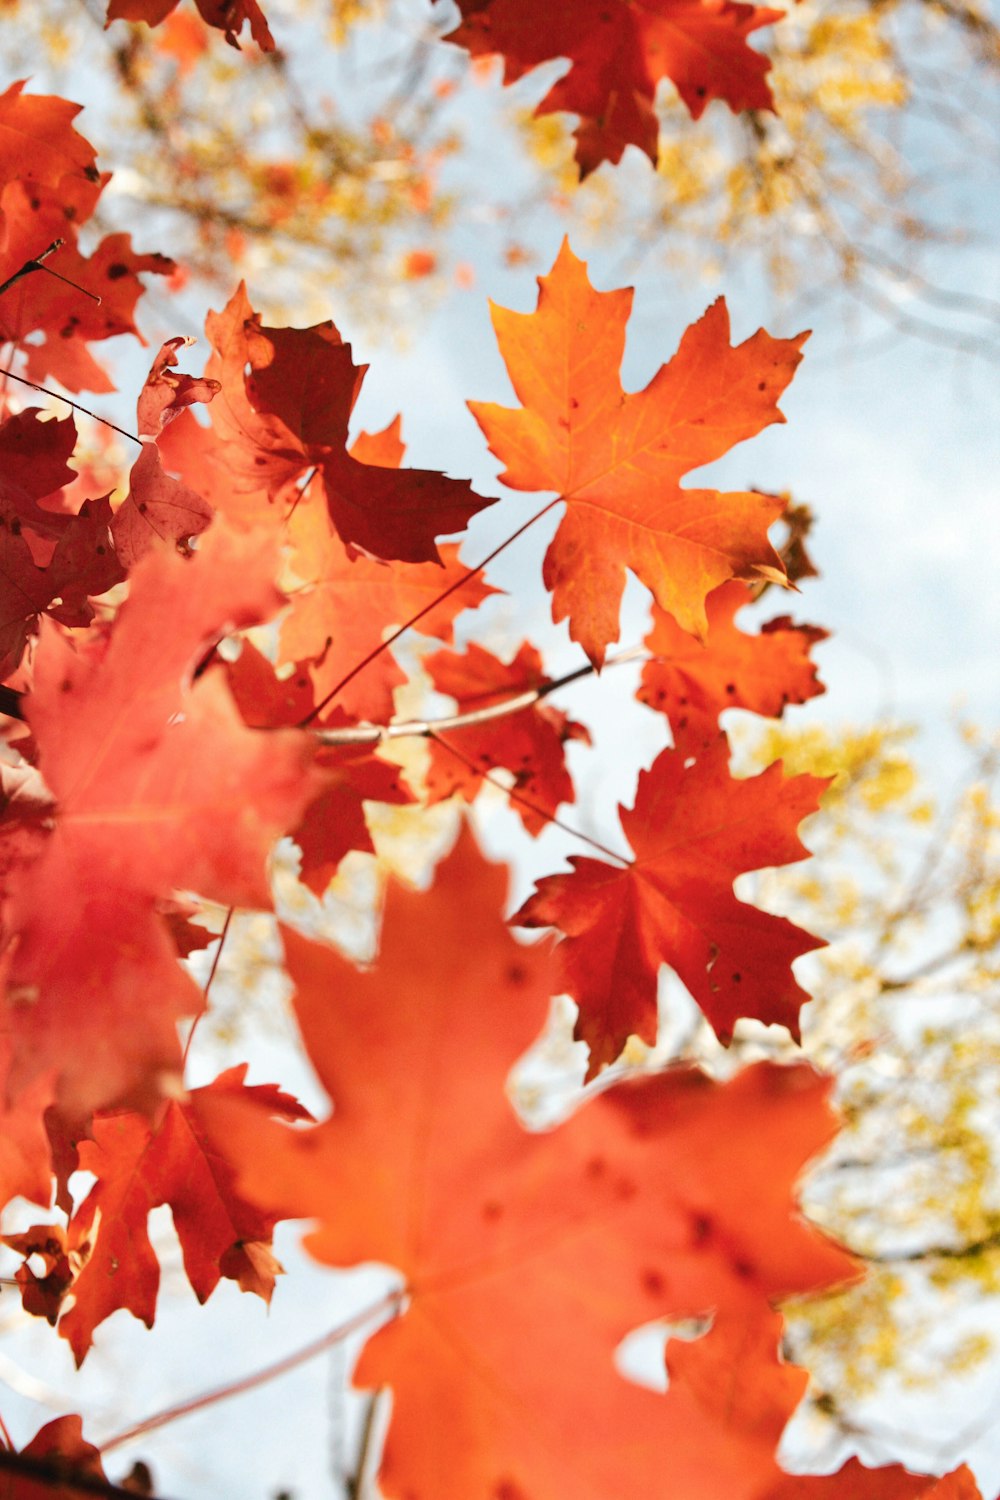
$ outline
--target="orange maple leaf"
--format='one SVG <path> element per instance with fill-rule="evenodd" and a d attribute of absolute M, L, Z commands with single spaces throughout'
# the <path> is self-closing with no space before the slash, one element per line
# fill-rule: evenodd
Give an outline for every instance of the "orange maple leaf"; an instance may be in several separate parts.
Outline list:
<path fill-rule="evenodd" d="M 634 808 L 620 808 L 621 824 L 637 857 L 616 867 L 589 857 L 571 856 L 572 872 L 544 877 L 512 920 L 528 927 L 555 926 L 566 935 L 560 947 L 565 987 L 580 1007 L 575 1035 L 590 1047 L 589 1077 L 619 1056 L 630 1034 L 654 1044 L 657 1030 L 657 980 L 661 964 L 671 964 L 723 1041 L 728 1040 L 740 1015 L 783 1024 L 798 1036 L 798 1009 L 809 997 L 793 979 L 791 960 L 824 944 L 787 920 L 761 911 L 738 900 L 731 889 L 736 876 L 759 867 L 782 865 L 809 857 L 795 830 L 802 818 L 817 810 L 819 795 L 830 780 L 804 775 L 783 780 L 780 761 L 754 778 L 734 779 L 729 772 L 726 738 L 722 734 L 693 762 L 680 750 L 667 748 L 639 778 Z"/>
<path fill-rule="evenodd" d="M 536 108 L 536 115 L 566 110 L 582 117 L 575 134 L 581 179 L 605 160 L 618 162 L 626 145 L 634 144 L 657 162 L 658 122 L 653 102 L 660 79 L 672 80 L 693 118 L 698 119 L 710 100 L 721 97 L 734 111 L 771 109 L 774 103 L 765 77 L 771 61 L 748 47 L 747 37 L 754 31 L 781 18 L 782 11 L 723 0 L 548 0 L 542 11 L 532 0 L 457 0 L 463 21 L 445 39 L 466 48 L 474 58 L 499 53 L 504 57 L 505 82 L 511 83 L 539 64 L 558 58 L 570 58 L 571 65 Z"/>
<path fill-rule="evenodd" d="M 548 951 L 516 944 L 500 918 L 506 876 L 483 860 L 466 832 L 426 895 L 390 886 L 378 966 L 364 974 L 334 952 L 289 933 L 285 940 L 303 1041 L 336 1112 L 317 1128 L 293 1133 L 237 1099 L 205 1099 L 202 1119 L 237 1167 L 239 1190 L 272 1212 L 320 1220 L 305 1242 L 312 1255 L 335 1266 L 376 1259 L 398 1267 L 406 1286 L 406 1314 L 374 1335 L 357 1366 L 360 1384 L 393 1386 L 394 1409 L 381 1478 L 385 1494 L 420 1500 L 484 1500 L 501 1495 L 546 1500 L 605 1500 L 612 1494 L 661 1494 L 676 1451 L 704 1477 L 701 1493 L 750 1495 L 746 1474 L 774 1479 L 774 1432 L 723 1417 L 725 1439 L 693 1452 L 667 1398 L 627 1383 L 613 1368 L 614 1351 L 629 1329 L 655 1318 L 716 1314 L 704 1344 L 731 1347 L 732 1331 L 765 1327 L 741 1369 L 745 1383 L 776 1383 L 785 1394 L 784 1417 L 805 1386 L 805 1375 L 779 1363 L 773 1298 L 817 1288 L 854 1274 L 854 1262 L 795 1217 L 791 1186 L 804 1161 L 831 1134 L 825 1084 L 808 1069 L 758 1066 L 723 1088 L 689 1071 L 651 1078 L 595 1098 L 558 1130 L 542 1136 L 521 1129 L 503 1093 L 508 1071 L 544 1018 L 553 977 Z M 710 1481 L 737 1475 L 742 1487 L 731 1491 Z"/>
<path fill-rule="evenodd" d="M 271 903 L 265 868 L 271 843 L 295 823 L 316 790 L 308 737 L 289 729 L 264 736 L 244 727 L 219 673 L 210 670 L 192 684 L 193 670 L 222 634 L 265 620 L 283 601 L 272 581 L 277 562 L 273 543 L 235 537 L 214 527 L 191 561 L 164 550 L 147 557 L 133 573 L 132 592 L 108 636 L 79 652 L 52 626 L 40 642 L 27 714 L 39 748 L 40 768 L 57 802 L 53 829 L 33 862 L 12 872 L 6 925 L 18 938 L 8 977 L 6 1008 L 14 1052 L 10 1085 L 14 1093 L 38 1073 L 54 1067 L 59 1075 L 59 1103 L 72 1116 L 124 1101 L 146 1107 L 160 1096 L 162 1075 L 179 1067 L 177 1018 L 202 1009 L 202 993 L 182 969 L 155 905 L 179 886 L 228 905 L 266 908 Z"/>
<path fill-rule="evenodd" d="M 644 665 L 637 699 L 669 716 L 675 744 L 693 754 L 717 737 L 719 713 L 728 708 L 740 708 L 771 717 L 780 717 L 788 703 L 801 703 L 826 691 L 809 656 L 812 645 L 827 638 L 828 632 L 812 625 L 795 626 L 786 615 L 764 623 L 759 634 L 750 634 L 737 627 L 733 617 L 753 599 L 748 586 L 736 579 L 714 590 L 707 600 L 708 635 L 703 643 L 681 629 L 671 617 L 654 605 L 652 629 L 644 641 L 654 659 Z"/>
<path fill-rule="evenodd" d="M 684 335 L 677 353 L 639 393 L 625 394 L 618 378 L 633 293 L 627 289 L 601 294 L 590 285 L 585 266 L 564 243 L 551 274 L 541 278 L 537 311 L 523 315 L 493 306 L 495 332 L 522 409 L 475 402 L 469 405 L 497 457 L 507 466 L 500 478 L 513 489 L 555 491 L 567 509 L 545 557 L 542 576 L 552 594 L 553 619 L 570 621 L 570 632 L 598 667 L 608 645 L 618 638 L 618 616 L 627 568 L 632 570 L 683 628 L 701 637 L 707 628 L 704 600 L 708 592 L 733 575 L 785 581 L 781 560 L 767 539 L 768 526 L 782 513 L 783 502 L 775 496 L 680 488 L 683 473 L 717 458 L 769 424 L 784 421 L 776 402 L 794 374 L 806 336 L 776 341 L 762 330 L 739 346 L 730 347 L 728 312 L 721 298 Z"/>

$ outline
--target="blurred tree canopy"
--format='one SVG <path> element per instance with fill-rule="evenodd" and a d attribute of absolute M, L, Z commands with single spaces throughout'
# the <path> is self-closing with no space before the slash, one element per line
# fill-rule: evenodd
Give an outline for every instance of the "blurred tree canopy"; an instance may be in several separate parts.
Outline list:
<path fill-rule="evenodd" d="M 442 0 L 288 0 L 270 16 L 278 48 L 265 54 L 247 38 L 240 54 L 184 4 L 153 32 L 143 23 L 106 22 L 102 0 L 1 0 L 0 33 L 10 75 L 35 73 L 35 87 L 78 93 L 83 70 L 93 79 L 91 134 L 119 166 L 101 214 L 116 227 L 141 219 L 199 279 L 228 286 L 234 269 L 252 279 L 266 269 L 271 302 L 304 311 L 324 303 L 332 283 L 369 289 L 359 317 L 388 325 L 431 292 L 471 280 L 470 252 L 536 268 L 548 252 L 536 243 L 556 211 L 573 230 L 622 245 L 622 273 L 661 263 L 714 275 L 755 268 L 783 298 L 837 292 L 877 313 L 889 327 L 965 349 L 996 349 L 1000 302 L 976 289 L 990 232 L 989 199 L 1000 147 L 992 95 L 1000 69 L 1000 28 L 974 0 L 804 0 L 754 37 L 769 58 L 777 113 L 710 108 L 694 122 L 670 85 L 659 88 L 660 160 L 657 171 L 635 150 L 575 187 L 570 115 L 534 115 L 533 109 L 565 64 L 555 61 L 502 90 L 500 64 L 440 43 L 458 14 Z M 509 157 L 509 179 L 499 187 L 479 170 L 485 140 Z M 475 232 L 485 220 L 497 225 L 492 251 Z"/>

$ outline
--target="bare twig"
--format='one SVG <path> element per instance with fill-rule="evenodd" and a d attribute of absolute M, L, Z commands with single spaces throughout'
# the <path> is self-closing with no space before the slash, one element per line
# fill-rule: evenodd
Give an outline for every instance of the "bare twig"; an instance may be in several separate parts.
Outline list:
<path fill-rule="evenodd" d="M 589 662 L 557 679 L 549 680 L 498 702 L 465 712 L 435 719 L 414 719 L 386 725 L 365 724 L 313 731 L 320 744 L 337 746 L 364 744 L 379 744 L 392 739 L 407 737 L 431 738 L 442 732 L 457 730 L 484 723 L 516 713 L 532 706 L 566 685 L 595 673 L 596 667 Z M 621 665 L 632 661 L 650 659 L 647 651 L 639 645 L 606 660 L 605 666 Z"/>
<path fill-rule="evenodd" d="M 110 428 L 140 446 L 144 446 L 139 437 L 60 393 L 51 390 L 25 377 L 16 374 L 8 368 L 0 371 L 6 377 L 31 388 L 56 400 L 61 401 L 85 415 Z"/>
<path fill-rule="evenodd" d="M 396 1289 L 329 1330 L 319 1338 L 254 1373 L 203 1392 L 141 1421 L 113 1436 L 97 1447 L 102 1455 L 185 1416 L 263 1385 L 323 1353 L 350 1336 L 367 1328 L 384 1314 L 394 1317 L 399 1315 L 406 1294 L 405 1289 Z"/>
<path fill-rule="evenodd" d="M 62 238 L 57 238 L 36 257 L 27 261 L 5 281 L 0 286 L 0 296 L 22 279 L 33 272 L 41 270 L 61 281 L 93 300 L 99 305 L 103 299 L 97 294 L 42 263 L 65 243 Z"/>

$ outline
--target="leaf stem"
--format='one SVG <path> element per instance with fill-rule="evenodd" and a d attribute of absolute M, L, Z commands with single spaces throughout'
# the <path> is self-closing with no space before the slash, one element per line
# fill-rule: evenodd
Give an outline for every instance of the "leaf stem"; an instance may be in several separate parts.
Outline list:
<path fill-rule="evenodd" d="M 612 850 L 587 834 L 563 821 L 547 809 L 527 798 L 515 788 L 507 786 L 495 777 L 491 770 L 483 768 L 432 728 L 426 736 L 439 744 L 472 771 L 506 794 L 511 800 L 525 807 L 568 834 L 586 843 L 608 858 L 628 869 L 632 863 L 628 858 Z"/>
<path fill-rule="evenodd" d="M 259 1387 L 318 1356 L 353 1334 L 361 1331 L 383 1314 L 398 1316 L 406 1294 L 405 1289 L 399 1288 L 383 1296 L 377 1301 L 336 1325 L 319 1338 L 254 1373 L 208 1390 L 153 1415 L 116 1434 L 97 1447 L 103 1455 L 169 1423 L 222 1401 Z"/>
<path fill-rule="evenodd" d="M 562 500 L 560 495 L 549 502 L 519 527 L 475 566 L 469 570 L 434 599 L 392 632 L 376 647 L 357 663 L 326 695 L 299 724 L 300 729 L 308 727 L 337 694 L 366 667 L 392 645 L 408 630 L 483 570 L 489 563 Z"/>

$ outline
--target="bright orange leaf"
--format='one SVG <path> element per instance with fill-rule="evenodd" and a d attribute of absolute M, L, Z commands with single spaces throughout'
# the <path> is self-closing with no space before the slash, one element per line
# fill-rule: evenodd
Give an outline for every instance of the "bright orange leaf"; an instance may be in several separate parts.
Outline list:
<path fill-rule="evenodd" d="M 625 394 L 619 377 L 632 291 L 596 292 L 566 241 L 550 274 L 539 279 L 538 310 L 528 315 L 492 308 L 497 339 L 522 408 L 475 402 L 469 405 L 505 470 L 499 477 L 513 489 L 555 491 L 567 509 L 543 562 L 544 583 L 553 593 L 553 619 L 569 618 L 571 635 L 599 666 L 609 643 L 617 639 L 620 602 L 628 568 L 635 573 L 682 628 L 700 636 L 706 631 L 705 596 L 732 575 L 784 581 L 782 563 L 767 538 L 768 529 L 784 506 L 775 496 L 679 488 L 682 474 L 723 455 L 736 443 L 783 419 L 776 402 L 794 374 L 806 335 L 777 341 L 761 330 L 738 347 L 730 348 L 728 312 L 721 298 L 685 334 L 676 355 L 641 392 Z"/>
<path fill-rule="evenodd" d="M 379 964 L 365 974 L 333 952 L 288 933 L 285 950 L 297 989 L 296 1012 L 309 1055 L 336 1108 L 316 1129 L 292 1133 L 238 1100 L 205 1100 L 203 1116 L 215 1141 L 239 1164 L 239 1189 L 271 1211 L 320 1220 L 305 1242 L 312 1255 L 335 1266 L 376 1259 L 398 1267 L 408 1292 L 405 1313 L 373 1336 L 357 1367 L 361 1385 L 392 1385 L 394 1404 L 381 1481 L 385 1495 L 413 1500 L 494 1500 L 499 1495 L 537 1500 L 607 1500 L 608 1495 L 662 1494 L 679 1470 L 698 1472 L 703 1494 L 754 1495 L 763 1478 L 774 1479 L 773 1434 L 724 1413 L 728 1390 L 719 1391 L 717 1442 L 694 1448 L 667 1398 L 626 1382 L 613 1368 L 614 1351 L 629 1329 L 655 1318 L 716 1315 L 704 1347 L 765 1326 L 740 1368 L 744 1386 L 779 1384 L 790 1410 L 806 1377 L 779 1364 L 773 1299 L 854 1275 L 854 1263 L 795 1216 L 791 1193 L 799 1168 L 830 1134 L 825 1085 L 810 1070 L 758 1066 L 723 1088 L 694 1073 L 663 1075 L 594 1098 L 567 1124 L 544 1136 L 525 1132 L 503 1093 L 507 1072 L 544 1018 L 552 977 L 547 950 L 517 945 L 501 921 L 505 874 L 483 860 L 465 833 L 428 894 L 389 888 Z"/>

